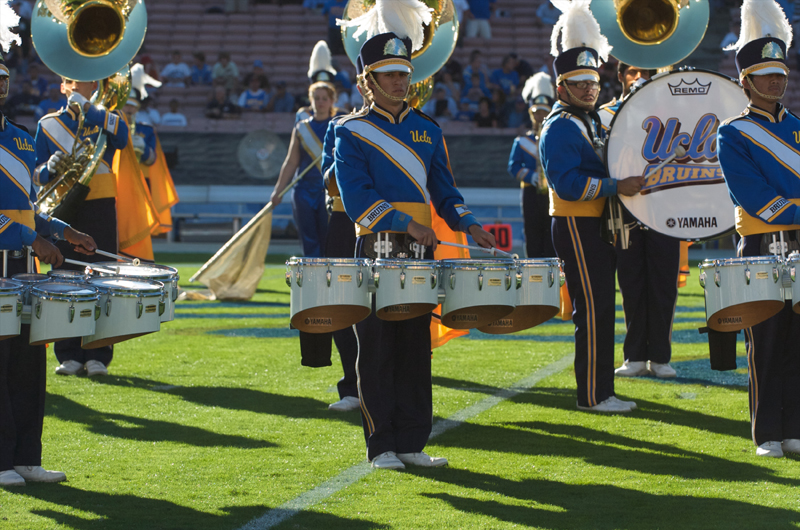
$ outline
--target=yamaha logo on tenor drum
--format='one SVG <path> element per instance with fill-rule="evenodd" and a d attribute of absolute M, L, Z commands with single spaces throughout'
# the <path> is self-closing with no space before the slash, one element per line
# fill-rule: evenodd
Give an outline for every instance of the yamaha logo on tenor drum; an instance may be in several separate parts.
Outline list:
<path fill-rule="evenodd" d="M 606 163 L 610 176 L 619 180 L 638 175 L 646 178 L 640 193 L 630 197 L 620 196 L 621 202 L 641 224 L 660 233 L 685 240 L 712 238 L 732 229 L 734 224 L 734 209 L 718 162 L 716 136 L 718 127 L 725 120 L 740 113 L 748 102 L 736 81 L 717 73 L 698 70 L 663 73 L 644 84 L 623 102 L 611 124 L 606 146 Z"/>

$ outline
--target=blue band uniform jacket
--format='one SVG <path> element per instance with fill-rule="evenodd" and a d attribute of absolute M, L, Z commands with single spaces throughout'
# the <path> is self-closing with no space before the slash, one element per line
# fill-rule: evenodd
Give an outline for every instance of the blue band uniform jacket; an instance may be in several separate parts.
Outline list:
<path fill-rule="evenodd" d="M 515 178 L 521 183 L 521 187 L 526 187 L 538 184 L 539 179 L 538 170 L 538 162 L 539 150 L 536 137 L 532 134 L 529 134 L 515 138 L 512 148 L 508 164 L 508 171 L 511 176 Z"/>

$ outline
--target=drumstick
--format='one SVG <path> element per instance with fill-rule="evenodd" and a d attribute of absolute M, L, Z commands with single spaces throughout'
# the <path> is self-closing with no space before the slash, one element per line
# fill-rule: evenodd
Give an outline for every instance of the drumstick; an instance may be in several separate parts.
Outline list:
<path fill-rule="evenodd" d="M 489 253 L 495 256 L 498 254 L 500 254 L 513 259 L 519 259 L 519 256 L 516 254 L 511 254 L 493 247 L 491 248 L 487 248 L 476 246 L 464 245 L 450 242 L 436 241 L 442 245 L 455 247 L 473 250 L 478 250 L 484 252 Z"/>
<path fill-rule="evenodd" d="M 90 269 L 113 274 L 116 274 L 120 271 L 116 270 L 100 267 L 98 267 L 94 264 L 77 260 L 74 260 L 65 258 L 64 261 L 66 263 L 82 266 L 90 268 Z"/>
<path fill-rule="evenodd" d="M 122 261 L 131 262 L 134 266 L 138 266 L 142 263 L 139 258 L 132 259 L 127 257 L 96 249 L 95 253 L 103 256 L 116 259 Z"/>
<path fill-rule="evenodd" d="M 661 170 L 663 167 L 671 162 L 676 158 L 685 156 L 686 152 L 682 146 L 678 145 L 675 149 L 672 154 L 667 157 L 664 161 L 647 173 L 644 177 L 645 181 L 651 177 Z"/>

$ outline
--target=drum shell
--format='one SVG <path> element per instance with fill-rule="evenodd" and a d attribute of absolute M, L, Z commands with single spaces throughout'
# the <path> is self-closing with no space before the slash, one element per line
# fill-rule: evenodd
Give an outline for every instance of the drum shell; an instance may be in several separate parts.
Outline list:
<path fill-rule="evenodd" d="M 161 317 L 161 322 L 168 322 L 174 320 L 175 308 L 175 302 L 179 293 L 179 287 L 178 283 L 180 278 L 177 269 L 164 265 L 148 263 L 137 266 L 131 264 L 116 262 L 101 262 L 96 266 L 116 269 L 118 272 L 114 274 L 102 271 L 92 270 L 92 277 L 107 277 L 114 276 L 135 279 L 144 279 L 163 283 L 166 288 L 165 303 L 165 310 Z"/>
<path fill-rule="evenodd" d="M 92 334 L 95 330 L 97 302 L 99 296 L 96 289 L 84 284 L 73 284 L 69 286 L 86 291 L 93 291 L 91 295 L 70 296 L 68 292 L 61 292 L 53 290 L 56 285 L 67 285 L 61 282 L 43 282 L 30 289 L 31 306 L 30 323 L 30 345 L 41 345 L 69 338 Z"/>
<path fill-rule="evenodd" d="M 561 261 L 553 257 L 553 259 L 531 259 L 517 260 L 516 265 L 517 299 L 515 308 L 510 314 L 478 329 L 490 334 L 501 334 L 512 333 L 533 327 L 543 323 L 554 317 L 560 310 L 560 289 L 563 282 L 563 274 L 560 269 Z"/>
<path fill-rule="evenodd" d="M 371 262 L 367 259 L 359 258 L 293 258 L 287 262 L 286 280 L 291 289 L 290 305 L 291 323 L 295 328 L 308 333 L 325 333 L 335 331 L 349 327 L 366 318 L 371 313 L 371 299 L 368 289 Z"/>
<path fill-rule="evenodd" d="M 89 279 L 89 283 L 99 289 L 99 315 L 94 332 L 83 336 L 81 347 L 85 349 L 92 349 L 110 345 L 160 330 L 161 319 L 160 310 L 164 308 L 165 286 L 160 282 L 138 278 L 134 279 L 136 283 L 147 284 L 138 289 L 114 288 L 102 282 L 112 280 L 132 280 L 131 278 L 106 277 Z"/>
<path fill-rule="evenodd" d="M 2 340 L 19 335 L 21 327 L 23 305 L 22 300 L 23 286 L 15 282 L 8 280 L 3 280 L 0 283 L 0 340 Z"/>
<path fill-rule="evenodd" d="M 30 319 L 31 312 L 30 308 L 31 304 L 30 288 L 41 282 L 50 280 L 48 276 L 43 274 L 23 273 L 12 276 L 12 280 L 22 284 L 22 290 L 21 294 L 23 305 L 22 324 L 31 324 Z"/>
<path fill-rule="evenodd" d="M 798 268 L 798 264 L 800 264 L 800 253 L 796 252 L 792 252 L 787 259 L 786 264 L 791 281 L 792 298 L 792 308 L 795 313 L 800 313 L 800 285 L 797 284 L 798 280 L 797 274 Z"/>
<path fill-rule="evenodd" d="M 700 265 L 700 281 L 705 293 L 706 319 L 708 327 L 716 331 L 731 332 L 751 327 L 768 319 L 778 313 L 785 306 L 784 293 L 781 280 L 783 267 L 780 258 L 760 257 L 758 258 L 740 258 L 714 261 L 708 260 Z"/>
<path fill-rule="evenodd" d="M 444 287 L 445 297 L 442 306 L 442 324 L 453 329 L 469 329 L 483 327 L 511 313 L 515 308 L 518 296 L 515 287 L 516 280 L 513 260 L 487 260 L 455 259 L 441 261 L 440 284 Z"/>
<path fill-rule="evenodd" d="M 377 317 L 386 320 L 394 321 L 411 319 L 431 312 L 438 304 L 438 287 L 439 266 L 436 260 L 391 260 L 377 259 L 373 268 L 373 282 L 375 286 L 375 312 Z"/>

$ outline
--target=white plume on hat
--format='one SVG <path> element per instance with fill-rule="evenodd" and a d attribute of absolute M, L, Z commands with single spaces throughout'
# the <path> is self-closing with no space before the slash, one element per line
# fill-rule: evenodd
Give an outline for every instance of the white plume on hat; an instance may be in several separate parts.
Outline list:
<path fill-rule="evenodd" d="M 162 86 L 161 82 L 155 79 L 145 72 L 142 64 L 137 63 L 131 67 L 131 87 L 138 90 L 143 101 L 147 96 L 146 84 L 157 88 Z"/>
<path fill-rule="evenodd" d="M 410 38 L 412 42 L 412 52 L 421 49 L 424 41 L 423 25 L 431 23 L 433 9 L 418 0 L 376 0 L 375 6 L 363 15 L 348 21 L 337 19 L 337 25 L 344 27 L 355 27 L 359 28 L 352 36 L 357 39 L 362 34 L 366 33 L 367 39 L 383 33 L 393 33 L 402 38 Z"/>
<path fill-rule="evenodd" d="M 307 77 L 311 78 L 314 73 L 324 70 L 334 75 L 338 72 L 332 67 L 331 53 L 326 41 L 321 40 L 316 43 L 313 49 L 310 59 Z"/>
<path fill-rule="evenodd" d="M 8 52 L 12 43 L 21 44 L 21 40 L 19 36 L 11 31 L 11 28 L 18 27 L 20 18 L 10 5 L 8 0 L 0 0 L 0 47 L 4 52 Z"/>
<path fill-rule="evenodd" d="M 787 49 L 791 47 L 793 34 L 791 25 L 781 7 L 773 0 L 744 0 L 741 9 L 741 26 L 739 40 L 723 49 L 726 51 L 731 50 L 738 50 L 753 40 L 769 36 L 782 40 L 786 45 Z"/>
<path fill-rule="evenodd" d="M 551 54 L 556 57 L 559 55 L 558 46 L 558 37 L 561 33 L 561 46 L 564 51 L 574 48 L 584 46 L 591 48 L 598 52 L 599 56 L 605 63 L 612 48 L 605 36 L 601 34 L 601 29 L 589 7 L 591 0 L 550 0 L 553 5 L 563 12 L 554 26 L 551 38 Z"/>
<path fill-rule="evenodd" d="M 541 95 L 547 96 L 555 100 L 555 94 L 552 82 L 552 77 L 546 73 L 542 72 L 539 72 L 528 78 L 522 90 L 521 94 L 524 100 L 528 102 L 532 99 Z"/>

